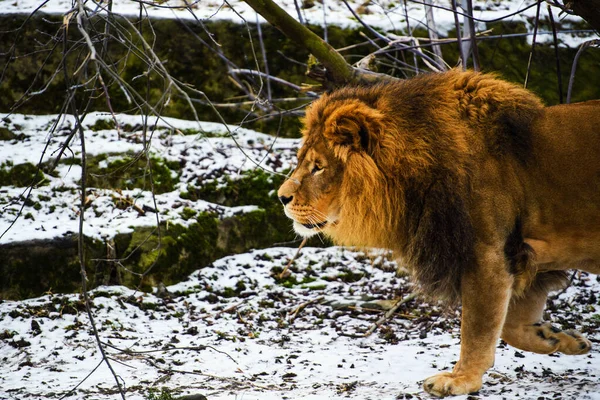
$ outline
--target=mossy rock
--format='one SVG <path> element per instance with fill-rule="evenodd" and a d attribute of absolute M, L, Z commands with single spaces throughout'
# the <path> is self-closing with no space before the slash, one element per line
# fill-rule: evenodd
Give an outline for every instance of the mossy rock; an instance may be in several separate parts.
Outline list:
<path fill-rule="evenodd" d="M 39 186 L 47 185 L 48 182 L 43 172 L 39 170 L 36 166 L 30 163 L 26 163 L 14 165 L 11 163 L 5 163 L 0 166 L 0 186 L 4 186 L 27 187 L 32 185 L 36 187 Z"/>
<path fill-rule="evenodd" d="M 0 245 L 0 299 L 20 299 L 38 296 L 48 292 L 75 292 L 81 289 L 81 277 L 77 237 L 73 236 L 49 240 L 39 240 L 6 244 Z M 85 239 L 85 258 L 91 286 L 100 284 L 94 280 L 96 270 L 90 266 L 98 264 L 92 260 L 101 258 L 106 255 L 103 243 L 89 239 Z"/>
<path fill-rule="evenodd" d="M 9 129 L 5 127 L 0 127 L 0 141 L 6 141 L 16 139 L 18 136 Z"/>
<path fill-rule="evenodd" d="M 153 190 L 157 194 L 165 193 L 173 191 L 178 178 L 172 175 L 179 173 L 179 163 L 168 162 L 152 155 L 148 160 L 145 154 L 128 154 L 112 156 L 108 154 L 103 154 L 87 158 L 87 187 L 127 190 L 125 189 L 136 189 Z M 77 159 L 72 159 L 76 164 L 81 162 Z"/>
<path fill-rule="evenodd" d="M 151 271 L 140 289 L 147 290 L 161 282 L 171 284 L 181 281 L 195 270 L 199 269 L 224 256 L 241 253 L 250 249 L 267 247 L 277 243 L 289 241 L 289 222 L 271 216 L 264 210 L 258 210 L 240 214 L 232 217 L 221 219 L 214 213 L 203 212 L 194 217 L 194 222 L 187 227 L 170 224 L 161 225 L 160 229 L 152 228 L 137 228 L 132 235 L 121 235 L 114 241 L 122 264 L 133 274 L 121 273 L 121 283 L 131 287 L 139 284 L 139 277 L 135 274 L 141 274 L 150 269 Z M 281 226 L 282 221 L 286 224 L 285 228 Z"/>

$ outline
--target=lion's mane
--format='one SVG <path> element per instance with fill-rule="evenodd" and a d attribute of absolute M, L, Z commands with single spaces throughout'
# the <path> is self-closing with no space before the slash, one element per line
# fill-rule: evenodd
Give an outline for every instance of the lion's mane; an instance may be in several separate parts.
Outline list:
<path fill-rule="evenodd" d="M 363 87 L 349 87 L 325 95 L 311 106 L 306 116 L 305 145 L 323 135 L 336 157 L 343 162 L 345 170 L 340 194 L 342 201 L 339 224 L 332 236 L 335 242 L 350 245 L 387 247 L 396 250 L 403 261 L 412 271 L 424 293 L 451 301 L 459 300 L 462 275 L 473 266 L 475 254 L 474 243 L 477 227 L 471 214 L 472 169 L 485 165 L 485 157 L 526 166 L 531 150 L 530 133 L 532 122 L 543 108 L 541 101 L 529 91 L 486 74 L 453 70 L 448 73 L 423 75 L 409 80 Z M 522 243 L 516 240 L 514 246 L 505 250 L 516 272 L 527 269 L 526 247 L 521 249 Z"/>

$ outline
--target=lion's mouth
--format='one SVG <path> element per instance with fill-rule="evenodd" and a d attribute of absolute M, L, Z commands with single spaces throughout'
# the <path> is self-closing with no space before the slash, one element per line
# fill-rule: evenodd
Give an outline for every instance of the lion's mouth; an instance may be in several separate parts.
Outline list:
<path fill-rule="evenodd" d="M 310 229 L 315 229 L 315 228 L 319 229 L 323 227 L 327 224 L 327 221 L 322 221 L 324 222 L 316 223 L 303 223 L 302 225 L 307 228 Z"/>

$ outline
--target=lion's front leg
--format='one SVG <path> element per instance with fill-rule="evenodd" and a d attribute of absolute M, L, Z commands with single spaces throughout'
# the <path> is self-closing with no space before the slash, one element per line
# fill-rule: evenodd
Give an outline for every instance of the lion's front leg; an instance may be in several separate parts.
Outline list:
<path fill-rule="evenodd" d="M 492 250 L 488 248 L 485 252 L 478 251 L 481 256 L 472 271 L 467 271 L 462 280 L 462 303 L 461 346 L 460 359 L 451 372 L 440 373 L 425 380 L 424 389 L 435 396 L 462 395 L 478 391 L 481 387 L 483 374 L 493 365 L 496 345 L 499 338 L 507 311 L 510 298 L 513 279 L 508 270 L 503 252 L 499 250 Z"/>

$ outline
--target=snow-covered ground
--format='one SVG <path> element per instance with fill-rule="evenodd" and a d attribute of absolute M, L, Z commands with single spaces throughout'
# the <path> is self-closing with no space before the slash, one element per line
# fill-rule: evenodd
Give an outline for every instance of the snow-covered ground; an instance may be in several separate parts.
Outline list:
<path fill-rule="evenodd" d="M 283 282 L 275 278 L 295 252 L 294 248 L 272 248 L 224 258 L 193 274 L 185 281 L 170 287 L 160 297 L 119 287 L 101 287 L 91 292 L 95 320 L 113 366 L 130 399 L 145 399 L 150 388 L 169 388 L 172 394 L 204 394 L 209 400 L 224 399 L 265 400 L 286 399 L 382 399 L 427 398 L 419 382 L 438 371 L 450 369 L 459 356 L 458 312 L 446 311 L 417 299 L 403 303 L 396 315 L 368 337 L 361 337 L 383 314 L 381 307 L 395 298 L 404 298 L 411 291 L 406 279 L 395 275 L 396 266 L 382 250 L 368 254 L 335 247 L 326 249 L 306 248 L 292 267 L 292 276 Z M 0 399 L 21 399 L 58 398 L 74 388 L 73 399 L 118 399 L 115 381 L 101 358 L 79 295 L 55 294 L 25 301 L 0 303 Z M 584 274 L 576 278 L 568 290 L 550 302 L 551 320 L 565 327 L 575 327 L 586 333 L 596 346 L 587 356 L 535 355 L 499 343 L 495 365 L 484 378 L 484 388 L 473 398 L 498 399 L 600 399 L 600 313 L 597 295 L 600 289 L 597 277 Z"/>

